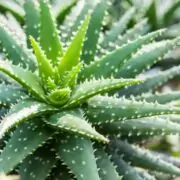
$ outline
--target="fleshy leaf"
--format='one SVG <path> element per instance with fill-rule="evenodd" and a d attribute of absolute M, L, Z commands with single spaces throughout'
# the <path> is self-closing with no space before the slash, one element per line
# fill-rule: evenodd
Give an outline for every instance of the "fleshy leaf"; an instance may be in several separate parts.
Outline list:
<path fill-rule="evenodd" d="M 27 97 L 27 95 L 21 88 L 17 87 L 18 86 L 4 84 L 0 84 L 0 104 L 2 105 L 9 106 L 14 103 L 15 103 L 19 100 L 25 97 Z"/>
<path fill-rule="evenodd" d="M 54 75 L 53 67 L 52 66 L 44 53 L 39 45 L 31 35 L 30 37 L 30 41 L 35 53 L 38 64 L 39 72 L 39 74 L 43 82 L 46 83 L 46 82 L 48 78 L 49 77 L 53 77 Z"/>
<path fill-rule="evenodd" d="M 24 11 L 22 7 L 17 3 L 13 1 L 1 0 L 0 3 L 0 9 L 4 10 L 2 11 L 7 11 L 12 13 L 20 22 L 23 22 Z"/>
<path fill-rule="evenodd" d="M 70 13 L 67 17 L 65 21 L 64 26 L 62 30 L 64 38 L 63 37 L 64 41 L 65 42 L 70 41 L 70 37 L 72 37 L 72 36 L 78 29 L 78 28 L 81 24 L 81 23 L 85 18 L 88 13 L 92 10 L 93 10 L 97 3 L 97 0 L 94 0 L 90 1 L 85 1 L 82 8 L 80 8 L 80 11 L 79 8 L 79 4 L 80 6 L 81 7 L 82 2 L 78 2 L 77 6 L 74 7 L 72 11 L 72 13 Z M 69 26 L 67 25 L 72 24 Z M 73 21 L 73 25 L 72 23 Z"/>
<path fill-rule="evenodd" d="M 56 158 L 55 149 L 52 149 L 52 146 L 50 145 L 45 144 L 30 155 L 24 159 L 22 164 L 20 165 L 20 169 L 19 171 L 22 179 L 26 180 L 30 180 L 34 179 L 43 180 L 48 176 L 52 169 L 56 164 L 57 160 Z M 29 163 L 30 162 L 32 163 Z"/>
<path fill-rule="evenodd" d="M 111 163 L 110 159 L 103 149 L 103 146 L 99 145 L 96 145 L 95 148 L 95 155 L 97 160 L 96 161 L 97 165 L 99 169 L 99 174 L 100 178 L 104 180 L 108 180 L 112 179 L 115 180 L 119 180 L 119 176 L 115 169 L 116 169 L 112 162 Z"/>
<path fill-rule="evenodd" d="M 39 78 L 34 74 L 33 73 L 18 66 L 13 65 L 11 64 L 7 61 L 0 61 L 0 71 L 4 72 L 5 73 L 9 76 L 15 80 L 19 83 L 29 91 L 37 97 L 41 99 L 41 100 L 45 100 L 45 94 L 43 89 L 40 84 Z"/>
<path fill-rule="evenodd" d="M 128 24 L 133 17 L 133 14 L 135 14 L 135 8 L 133 7 L 127 11 L 115 25 L 109 32 L 108 31 L 106 37 L 105 35 L 103 40 L 101 44 L 101 45 L 103 48 L 107 46 L 109 44 L 107 43 L 114 42 L 115 42 L 120 34 L 125 30 Z"/>
<path fill-rule="evenodd" d="M 49 60 L 51 60 L 52 64 L 55 65 L 59 62 L 59 59 L 62 55 L 62 48 L 58 33 L 58 30 L 57 32 L 55 21 L 48 4 L 47 0 L 40 0 L 40 22 L 41 20 L 40 27 L 40 44 L 46 55 Z"/>
<path fill-rule="evenodd" d="M 158 29 L 158 24 L 159 26 L 158 22 L 159 24 L 157 13 L 157 6 L 156 5 L 157 1 L 155 0 L 151 0 L 151 2 L 145 14 L 145 17 L 148 17 L 148 19 L 152 27 L 151 27 L 153 30 Z"/>
<path fill-rule="evenodd" d="M 167 162 L 166 162 L 160 158 L 157 157 L 150 153 L 149 151 L 141 149 L 137 147 L 129 145 L 129 144 L 119 140 L 115 140 L 115 145 L 118 149 L 118 153 L 120 156 L 123 155 L 123 157 L 126 161 L 130 161 L 133 166 L 144 167 L 142 168 L 150 169 L 155 171 L 159 171 L 170 174 L 175 175 L 180 175 L 180 169 L 172 164 Z"/>
<path fill-rule="evenodd" d="M 149 117 L 158 115 L 169 114 L 180 114 L 180 108 L 177 108 L 172 106 L 162 105 L 155 103 L 149 103 L 141 101 L 130 100 L 122 98 L 118 98 L 102 96 L 96 96 L 88 101 L 87 111 L 87 115 L 90 120 L 91 123 L 100 124 L 118 121 L 121 121 L 130 119 L 134 119 L 144 117 Z"/>
<path fill-rule="evenodd" d="M 64 73 L 66 71 L 70 71 L 75 66 L 79 63 L 81 52 L 83 47 L 83 43 L 85 38 L 86 33 L 89 23 L 91 17 L 89 14 L 85 19 L 80 28 L 73 38 L 71 42 L 64 55 L 60 61 L 59 66 L 58 68 L 60 73 Z"/>
<path fill-rule="evenodd" d="M 66 105 L 67 107 L 76 105 L 80 104 L 84 102 L 91 97 L 96 95 L 102 93 L 108 92 L 112 90 L 118 90 L 123 87 L 133 84 L 136 84 L 141 82 L 141 80 L 133 79 L 116 79 L 110 78 L 112 79 L 102 79 L 96 80 L 86 81 L 81 84 L 77 86 L 72 94 L 71 98 L 67 105 Z"/>
<path fill-rule="evenodd" d="M 70 97 L 71 90 L 68 88 L 61 88 L 63 89 L 58 89 L 54 90 L 50 93 L 48 95 L 48 99 L 52 104 L 57 105 L 63 105 L 68 102 L 68 101 Z"/>
<path fill-rule="evenodd" d="M 24 4 L 25 16 L 24 18 L 26 23 L 25 22 L 26 26 L 26 33 L 27 37 L 32 36 L 33 37 L 36 39 L 38 38 L 39 32 L 40 28 L 39 30 L 40 18 L 40 11 L 38 6 L 35 1 L 36 0 L 26 0 Z M 30 46 L 29 39 L 27 38 L 27 41 L 30 48 Z"/>
<path fill-rule="evenodd" d="M 11 62 L 15 65 L 17 65 L 21 64 L 24 68 L 28 68 L 33 71 L 35 70 L 36 66 L 35 61 L 33 55 L 24 45 L 20 45 L 14 36 L 7 27 L 4 26 L 6 25 L 0 24 L 0 44 L 3 46 L 3 50 L 6 55 Z"/>
<path fill-rule="evenodd" d="M 42 103 L 40 102 L 27 99 L 25 99 L 12 106 L 11 110 L 10 111 L 3 119 L 0 124 L 0 138 L 2 138 L 7 131 L 18 124 L 22 123 L 23 121 L 32 119 L 33 117 L 43 113 L 47 113 L 53 111 L 57 111 L 57 109 L 47 104 Z"/>
<path fill-rule="evenodd" d="M 80 75 L 80 80 L 83 80 L 87 78 L 94 77 L 98 78 L 102 76 L 105 77 L 109 77 L 112 75 L 116 74 L 121 66 L 126 62 L 128 58 L 130 58 L 132 53 L 134 53 L 145 44 L 153 40 L 162 34 L 164 30 L 160 30 L 148 34 L 144 36 L 140 37 L 133 41 L 128 43 L 117 49 L 111 53 L 106 56 L 104 56 L 99 60 L 95 61 L 91 64 L 85 67 L 84 68 L 81 72 Z"/>
<path fill-rule="evenodd" d="M 0 155 L 0 172 L 9 172 L 27 156 L 44 143 L 53 135 L 53 131 L 46 126 L 41 124 L 43 123 L 35 118 L 34 121 L 22 123 L 17 128 L 13 133 L 11 137 L 7 143 L 6 142 L 6 146 L 2 151 Z"/>
<path fill-rule="evenodd" d="M 180 43 L 180 38 L 175 38 L 177 39 L 171 40 L 163 41 L 151 44 L 144 47 L 140 50 L 127 61 L 120 69 L 117 74 L 118 77 L 128 78 L 132 78 L 149 68 L 158 61 L 159 61 L 171 50 Z"/>
<path fill-rule="evenodd" d="M 174 77 L 179 75 L 180 73 L 180 66 L 176 66 L 164 71 L 160 71 L 160 72 L 145 78 L 144 82 L 138 85 L 134 85 L 130 86 L 126 89 L 121 90 L 119 94 L 120 95 L 126 95 L 127 97 L 133 95 L 139 95 L 145 92 L 151 92 L 162 85 L 169 80 L 174 78 Z"/>
<path fill-rule="evenodd" d="M 117 167 L 117 170 L 120 176 L 122 176 L 124 180 L 145 180 L 143 179 L 142 179 L 138 172 L 121 158 L 114 152 L 111 154 L 113 154 L 111 158 L 114 163 Z"/>
<path fill-rule="evenodd" d="M 138 37 L 136 36 L 143 35 L 145 32 L 146 34 L 147 29 L 146 29 L 148 25 L 147 19 L 143 19 L 143 20 L 136 24 L 135 25 L 134 27 L 126 31 L 126 33 L 122 36 L 117 39 L 119 40 L 116 40 L 116 44 L 120 46 L 121 46 L 126 43 L 130 40 L 134 40 Z"/>
<path fill-rule="evenodd" d="M 83 49 L 81 58 L 85 63 L 89 63 L 89 62 L 94 60 L 94 58 L 97 48 L 97 46 L 99 38 L 102 25 L 102 24 L 107 7 L 106 2 L 104 1 L 100 1 L 95 8 L 91 16 L 91 18 L 88 29 L 87 30 L 86 36 L 86 40 L 85 40 Z M 93 35 L 93 39 L 92 37 Z"/>
<path fill-rule="evenodd" d="M 167 118 L 151 117 L 150 118 L 146 118 L 132 119 L 124 121 L 120 121 L 112 123 L 104 124 L 102 124 L 100 128 L 103 133 L 107 134 L 122 135 L 126 135 L 130 137 L 132 136 L 136 136 L 140 135 L 148 137 L 164 135 L 175 134 L 179 134 L 180 132 L 180 125 L 177 123 L 172 122 Z"/>
<path fill-rule="evenodd" d="M 68 168 L 60 162 L 58 162 L 56 166 L 57 167 L 53 169 L 50 175 L 47 179 L 48 180 L 56 180 L 54 179 L 63 180 L 72 180 L 72 174 L 70 173 Z"/>
<path fill-rule="evenodd" d="M 86 179 L 91 180 L 100 180 L 98 173 L 98 171 L 95 158 L 94 155 L 91 141 L 82 137 L 76 136 L 67 135 L 65 136 L 61 135 L 58 137 L 57 148 L 57 152 L 66 165 L 68 165 L 68 166 L 74 174 L 77 179 L 78 180 Z"/>
<path fill-rule="evenodd" d="M 67 15 L 69 14 L 72 9 L 77 3 L 78 0 L 71 0 L 70 2 L 66 3 L 66 1 L 62 2 L 64 1 L 56 1 L 58 2 L 53 4 L 55 13 L 56 21 L 59 23 L 57 24 L 62 24 Z"/>
<path fill-rule="evenodd" d="M 165 25 L 169 25 L 167 24 L 171 23 L 173 16 L 176 10 L 179 8 L 180 4 L 180 0 L 174 0 L 176 1 L 172 1 L 170 4 L 170 5 L 165 12 L 163 16 L 163 23 L 165 23 Z"/>
<path fill-rule="evenodd" d="M 140 100 L 146 100 L 148 102 L 157 102 L 161 104 L 164 104 L 169 103 L 173 101 L 180 100 L 180 91 L 175 91 L 171 92 L 163 93 L 149 94 L 145 94 L 140 96 L 135 99 Z"/>
<path fill-rule="evenodd" d="M 58 129 L 64 131 L 62 130 L 66 131 L 81 135 L 86 136 L 93 139 L 104 142 L 108 142 L 108 139 L 107 139 L 102 135 L 97 132 L 88 122 L 84 119 L 83 114 L 80 110 L 81 109 L 79 109 L 75 110 L 63 111 L 57 114 L 52 115 L 50 118 L 45 120 L 46 123 L 52 126 L 58 130 Z"/>

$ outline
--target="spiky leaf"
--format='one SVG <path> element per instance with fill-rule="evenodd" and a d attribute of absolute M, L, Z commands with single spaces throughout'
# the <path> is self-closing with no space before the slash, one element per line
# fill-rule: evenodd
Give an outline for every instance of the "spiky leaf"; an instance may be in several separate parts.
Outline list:
<path fill-rule="evenodd" d="M 22 89 L 18 87 L 13 85 L 1 84 L 0 85 L 0 104 L 2 105 L 9 106 L 13 103 L 15 103 L 19 100 L 25 97 L 27 97 L 27 95 Z"/>
<path fill-rule="evenodd" d="M 54 65 L 58 63 L 59 59 L 62 55 L 62 48 L 61 43 L 59 39 L 58 33 L 56 29 L 56 26 L 54 18 L 51 12 L 51 10 L 47 2 L 47 0 L 40 0 L 40 8 L 41 12 L 40 21 L 41 21 L 40 26 L 40 44 L 43 50 L 44 50 L 47 57 Z"/>
<path fill-rule="evenodd" d="M 85 37 L 86 33 L 89 23 L 91 17 L 89 14 L 85 19 L 78 31 L 73 38 L 72 41 L 66 51 L 64 55 L 60 61 L 59 66 L 59 72 L 62 73 L 66 71 L 68 71 L 72 70 L 73 66 L 75 66 L 79 63 L 81 52 L 82 52 L 83 44 Z"/>
<path fill-rule="evenodd" d="M 7 61 L 0 61 L 0 71 L 1 71 L 5 73 L 9 76 L 11 77 L 19 83 L 26 88 L 33 94 L 37 97 L 43 100 L 45 100 L 45 94 L 43 89 L 41 85 L 40 84 L 39 78 L 36 75 L 29 71 L 17 66 L 11 64 Z"/>
<path fill-rule="evenodd" d="M 63 131 L 73 132 L 73 133 L 82 135 L 100 141 L 104 142 L 108 142 L 108 139 L 104 137 L 104 136 L 100 134 L 93 128 L 91 126 L 84 118 L 81 110 L 79 109 L 75 110 L 64 111 L 57 114 L 52 115 L 50 118 L 45 120 L 46 123 L 52 126 L 58 130 L 59 129 Z"/>
<path fill-rule="evenodd" d="M 127 97 L 131 95 L 139 95 L 145 92 L 151 92 L 162 85 L 169 80 L 179 75 L 180 73 L 180 66 L 176 66 L 164 71 L 160 71 L 160 72 L 145 78 L 144 82 L 138 85 L 134 85 L 127 88 L 126 90 L 124 89 L 118 94 L 122 95 L 126 95 Z"/>
<path fill-rule="evenodd" d="M 116 169 L 112 162 L 111 163 L 110 159 L 103 149 L 103 146 L 99 145 L 96 145 L 95 148 L 95 155 L 97 159 L 97 165 L 99 169 L 99 175 L 101 179 L 106 180 L 112 179 L 115 180 L 119 180 L 119 176 L 115 169 Z"/>
<path fill-rule="evenodd" d="M 180 43 L 180 38 L 176 38 L 178 39 L 163 41 L 145 46 L 129 59 L 120 69 L 117 74 L 118 77 L 130 78 L 134 77 L 139 74 L 145 70 L 150 68 L 155 63 L 163 58 L 165 54 L 171 50 L 178 44 Z"/>
<path fill-rule="evenodd" d="M 25 15 L 24 19 L 25 17 L 26 27 L 26 33 L 27 37 L 32 36 L 33 37 L 36 39 L 38 38 L 39 32 L 40 28 L 39 30 L 40 16 L 40 12 L 39 8 L 34 0 L 26 0 L 24 4 Z M 27 41 L 30 48 L 30 46 L 29 39 L 27 38 Z"/>
<path fill-rule="evenodd" d="M 43 125 L 42 126 L 42 122 L 35 119 L 34 120 L 36 121 L 26 122 L 18 126 L 16 130 L 13 133 L 10 139 L 7 143 L 5 148 L 3 149 L 1 154 L 0 155 L 0 171 L 2 172 L 6 172 L 6 173 L 10 171 L 20 162 L 28 155 L 31 153 L 45 142 L 52 136 L 53 132 L 47 126 Z"/>
<path fill-rule="evenodd" d="M 71 98 L 69 102 L 66 106 L 72 106 L 80 104 L 84 102 L 91 97 L 96 95 L 97 94 L 108 92 L 112 90 L 116 90 L 121 88 L 132 84 L 136 84 L 140 82 L 141 82 L 141 80 L 131 79 L 115 79 L 111 78 L 113 79 L 105 79 L 93 80 L 84 82 L 76 87 L 73 93 L 72 94 Z"/>
<path fill-rule="evenodd" d="M 100 180 L 98 173 L 98 172 L 94 155 L 92 146 L 91 141 L 82 137 L 76 136 L 67 135 L 65 136 L 60 135 L 60 137 L 58 137 L 57 147 L 57 151 L 59 155 L 66 165 L 68 165 L 68 166 L 74 174 L 77 179 L 78 180 L 84 179 L 93 180 Z"/>
<path fill-rule="evenodd" d="M 134 119 L 142 117 L 149 117 L 157 115 L 170 114 L 178 114 L 180 113 L 180 109 L 172 106 L 168 106 L 164 105 L 150 103 L 139 101 L 123 99 L 124 98 L 117 98 L 102 96 L 98 96 L 93 98 L 88 101 L 87 114 L 88 117 L 92 123 L 100 124 L 105 123 L 119 121 L 131 119 Z"/>
<path fill-rule="evenodd" d="M 102 57 L 100 60 L 96 61 L 95 61 L 91 64 L 87 66 L 81 71 L 80 76 L 81 74 L 80 79 L 83 80 L 87 78 L 94 77 L 98 78 L 102 76 L 105 77 L 109 77 L 112 75 L 116 74 L 121 66 L 126 62 L 129 57 L 130 59 L 131 54 L 136 52 L 141 46 L 151 41 L 157 37 L 161 35 L 164 30 L 158 30 L 160 31 L 153 32 L 146 35 L 138 38 L 135 40 L 124 45 L 106 56 Z"/>
<path fill-rule="evenodd" d="M 26 180 L 30 180 L 34 179 L 43 180 L 48 176 L 52 169 L 55 165 L 57 161 L 55 152 L 55 148 L 54 151 L 50 143 L 50 145 L 45 144 L 23 160 L 23 162 L 20 166 L 20 170 L 19 171 L 22 179 Z"/>
<path fill-rule="evenodd" d="M 46 56 L 39 45 L 31 35 L 30 38 L 31 46 L 33 47 L 36 57 L 38 64 L 39 74 L 41 78 L 44 82 L 45 84 L 46 82 L 49 77 L 53 77 L 54 73 L 53 68 Z"/>
<path fill-rule="evenodd" d="M 7 131 L 11 128 L 17 125 L 18 124 L 22 123 L 22 121 L 32 119 L 33 117 L 43 113 L 47 113 L 52 111 L 56 111 L 57 109 L 47 104 L 42 103 L 37 101 L 34 101 L 29 99 L 25 99 L 14 105 L 13 106 L 10 111 L 3 119 L 0 124 L 0 138 L 2 138 Z"/>
<path fill-rule="evenodd" d="M 22 45 L 21 46 L 18 42 L 7 27 L 4 26 L 6 25 L 0 24 L 0 44 L 3 45 L 4 51 L 9 60 L 12 61 L 13 64 L 17 65 L 21 64 L 24 68 L 28 68 L 33 71 L 35 70 L 36 66 L 33 55 L 32 55 L 30 51 L 26 50 L 28 49 Z"/>
<path fill-rule="evenodd" d="M 100 1 L 95 8 L 92 14 L 88 29 L 87 28 L 86 40 L 85 40 L 83 49 L 81 58 L 85 63 L 89 63 L 89 62 L 94 60 L 94 58 L 97 48 L 98 40 L 99 38 L 102 25 L 102 22 L 104 17 L 105 11 L 106 13 L 107 6 L 105 1 Z M 92 37 L 93 35 L 93 39 Z"/>
<path fill-rule="evenodd" d="M 164 118 L 154 117 L 150 117 L 148 118 L 144 118 L 134 119 L 105 124 L 101 125 L 101 127 L 100 128 L 103 133 L 107 134 L 122 135 L 126 135 L 130 137 L 132 136 L 136 136 L 140 135 L 148 137 L 157 136 L 164 134 L 168 135 L 169 134 L 179 134 L 180 130 L 180 126 L 178 123 L 172 122 L 169 119 L 171 118 Z"/>
<path fill-rule="evenodd" d="M 103 44 L 100 46 L 105 47 L 109 44 L 108 43 L 116 41 L 118 37 L 125 29 L 135 13 L 135 8 L 133 7 L 127 11 L 115 25 L 109 32 L 108 31 L 106 36 L 104 36 L 104 38 L 101 44 Z"/>
<path fill-rule="evenodd" d="M 120 155 L 124 155 L 124 159 L 127 161 L 129 161 L 133 164 L 131 165 L 139 166 L 145 168 L 151 169 L 156 171 L 160 171 L 166 173 L 174 175 L 180 175 L 180 169 L 172 164 L 164 161 L 156 156 L 155 156 L 148 151 L 141 149 L 137 147 L 134 147 L 130 145 L 129 144 L 119 140 L 116 140 L 115 143 L 119 150 L 118 149 L 118 154 Z"/>

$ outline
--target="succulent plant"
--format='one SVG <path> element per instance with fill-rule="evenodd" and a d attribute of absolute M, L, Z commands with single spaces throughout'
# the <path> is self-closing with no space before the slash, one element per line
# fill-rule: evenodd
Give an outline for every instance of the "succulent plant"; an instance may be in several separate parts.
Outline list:
<path fill-rule="evenodd" d="M 178 0 L 170 1 L 172 0 L 163 1 L 165 0 L 152 0 L 148 1 L 142 0 L 130 0 L 126 1 L 122 1 L 118 2 L 122 5 L 118 5 L 122 8 L 123 6 L 125 10 L 133 6 L 135 6 L 138 10 L 136 14 L 134 19 L 138 22 L 139 18 L 146 17 L 149 19 L 149 22 L 151 26 L 151 29 L 155 30 L 156 29 L 173 25 L 174 24 L 178 24 L 179 26 L 179 15 L 178 10 L 180 6 L 180 1 Z"/>
<path fill-rule="evenodd" d="M 119 21 L 115 27 L 105 34 L 101 33 L 103 21 L 107 10 L 110 5 L 104 0 L 92 3 L 85 3 L 76 19 L 72 22 L 69 20 L 75 18 L 74 13 L 70 13 L 59 33 L 48 2 L 44 0 L 34 4 L 31 0 L 25 2 L 26 43 L 24 39 L 17 38 L 7 24 L 0 24 L 0 40 L 5 59 L 0 61 L 1 81 L 0 88 L 1 114 L 2 120 L 0 124 L 1 153 L 0 158 L 0 172 L 7 173 L 17 171 L 22 180 L 30 180 L 34 179 L 43 180 L 65 179 L 90 180 L 117 180 L 121 179 L 129 180 L 155 179 L 152 172 L 157 171 L 171 175 L 180 176 L 180 170 L 177 163 L 176 158 L 164 157 L 144 148 L 139 142 L 155 136 L 162 136 L 168 134 L 178 134 L 180 130 L 180 123 L 172 118 L 172 114 L 180 114 L 180 108 L 169 103 L 180 98 L 180 92 L 175 92 L 164 94 L 156 94 L 156 89 L 170 79 L 180 74 L 180 65 L 151 76 L 137 77 L 143 72 L 147 70 L 167 53 L 180 43 L 180 36 L 174 39 L 155 42 L 156 38 L 160 37 L 165 30 L 158 30 L 142 36 L 135 36 L 141 32 L 138 25 L 120 37 L 126 21 Z M 72 12 L 77 11 L 78 4 Z M 69 28 L 68 21 L 72 24 Z"/>

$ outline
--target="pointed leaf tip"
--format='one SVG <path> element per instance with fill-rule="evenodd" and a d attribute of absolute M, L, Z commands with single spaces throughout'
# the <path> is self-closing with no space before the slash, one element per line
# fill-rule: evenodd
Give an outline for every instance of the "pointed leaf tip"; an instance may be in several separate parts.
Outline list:
<path fill-rule="evenodd" d="M 72 70 L 72 68 L 78 64 L 80 59 L 81 53 L 83 47 L 83 43 L 85 39 L 86 32 L 90 21 L 91 15 L 90 13 L 89 13 L 83 22 L 81 26 L 73 38 L 71 42 L 69 47 L 67 49 L 64 55 L 64 56 L 61 60 L 58 67 L 59 68 L 59 72 L 63 73 L 63 72 Z"/>
<path fill-rule="evenodd" d="M 52 77 L 54 75 L 53 68 L 50 62 L 47 58 L 40 46 L 38 42 L 36 42 L 36 40 L 31 36 L 29 37 L 31 45 L 34 51 L 38 64 L 39 70 L 39 74 L 42 80 L 45 82 L 47 81 L 48 77 Z"/>

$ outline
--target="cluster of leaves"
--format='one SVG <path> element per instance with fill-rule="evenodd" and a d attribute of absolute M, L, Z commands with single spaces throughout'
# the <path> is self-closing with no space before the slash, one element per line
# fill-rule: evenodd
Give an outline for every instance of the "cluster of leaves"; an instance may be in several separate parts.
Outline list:
<path fill-rule="evenodd" d="M 129 11 L 107 33 L 102 33 L 103 24 L 110 4 L 104 0 L 87 2 L 79 1 L 76 6 L 74 1 L 61 10 L 58 17 L 63 17 L 63 21 L 59 21 L 46 0 L 40 0 L 39 3 L 31 0 L 26 0 L 22 9 L 24 13 L 21 17 L 21 23 L 25 25 L 25 33 L 15 19 L 11 20 L 17 29 L 13 29 L 6 17 L 2 16 L 2 21 L 0 25 L 0 43 L 4 58 L 0 61 L 1 81 L 0 87 L 1 115 L 2 120 L 0 124 L 1 151 L 0 156 L 0 172 L 9 173 L 15 170 L 19 174 L 22 180 L 30 180 L 34 179 L 43 180 L 65 179 L 90 180 L 117 180 L 121 178 L 125 180 L 149 180 L 158 179 L 156 171 L 175 176 L 180 176 L 179 159 L 159 154 L 144 148 L 139 142 L 157 136 L 161 136 L 169 134 L 180 134 L 180 122 L 173 115 L 179 116 L 180 108 L 171 103 L 180 98 L 180 91 L 161 94 L 155 93 L 157 88 L 176 76 L 180 75 L 180 65 L 150 76 L 145 76 L 143 80 L 138 79 L 139 75 L 159 61 L 170 51 L 180 43 L 180 37 L 168 40 L 154 41 L 166 31 L 162 29 L 146 34 L 146 20 L 141 21 L 122 35 L 134 13 L 134 7 Z M 63 23 L 60 30 L 57 26 L 56 21 Z M 69 15 L 65 18 L 67 11 Z M 13 14 L 17 18 L 17 13 Z"/>

